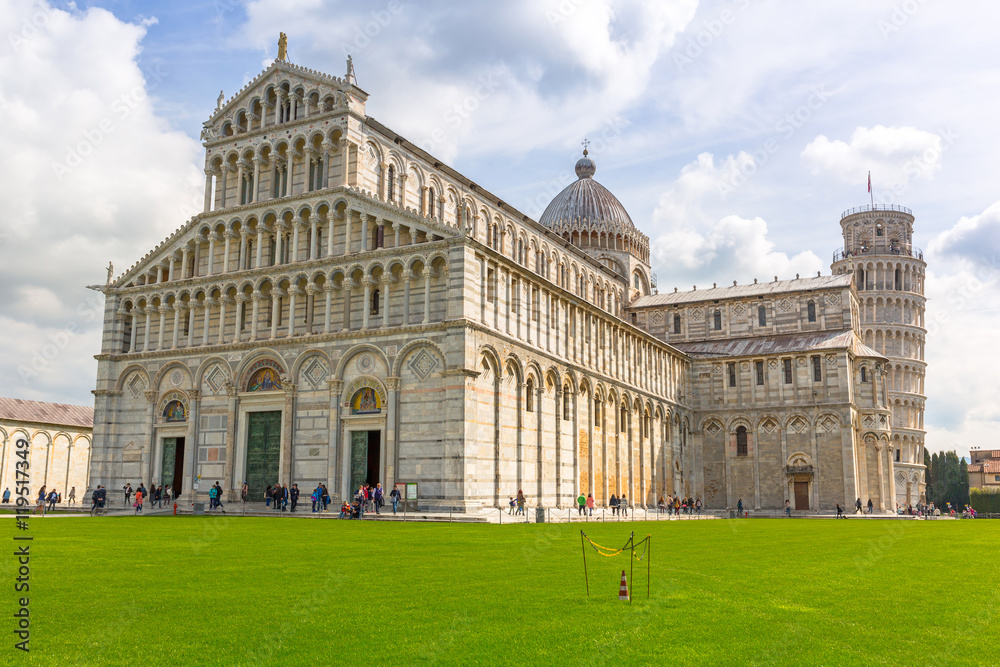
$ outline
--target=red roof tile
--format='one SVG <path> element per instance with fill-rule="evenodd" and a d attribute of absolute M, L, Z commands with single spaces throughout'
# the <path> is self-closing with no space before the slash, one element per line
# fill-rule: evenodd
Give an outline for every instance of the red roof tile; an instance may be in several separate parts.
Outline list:
<path fill-rule="evenodd" d="M 93 429 L 94 411 L 92 407 L 51 403 L 0 397 L 0 419 L 65 426 L 72 426 Z"/>

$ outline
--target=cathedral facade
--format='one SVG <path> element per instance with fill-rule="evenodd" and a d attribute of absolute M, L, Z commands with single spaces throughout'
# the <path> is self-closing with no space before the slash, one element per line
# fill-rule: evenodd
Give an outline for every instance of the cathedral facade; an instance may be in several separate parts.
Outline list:
<path fill-rule="evenodd" d="M 473 511 L 502 505 L 521 488 L 534 506 L 567 507 L 582 492 L 605 504 L 612 493 L 649 507 L 668 495 L 701 496 L 710 510 L 730 507 L 741 497 L 748 508 L 824 511 L 870 497 L 883 512 L 894 509 L 896 469 L 922 462 L 922 432 L 913 427 L 897 438 L 889 352 L 872 349 L 886 338 L 865 339 L 865 308 L 854 258 L 837 261 L 834 275 L 656 295 L 647 239 L 612 193 L 595 181 L 596 164 L 585 154 L 576 166 L 577 177 L 535 221 L 364 113 L 367 94 L 357 86 L 350 64 L 344 78 L 327 75 L 279 59 L 216 110 L 205 124 L 205 208 L 123 274 L 109 279 L 97 382 L 91 482 L 113 488 L 150 480 L 198 497 L 217 480 L 232 495 L 245 480 L 255 498 L 276 481 L 309 489 L 322 481 L 339 500 L 363 483 L 406 484 L 420 507 Z M 923 264 L 911 263 L 909 275 L 922 277 Z M 905 462 L 894 455 L 910 442 Z"/>

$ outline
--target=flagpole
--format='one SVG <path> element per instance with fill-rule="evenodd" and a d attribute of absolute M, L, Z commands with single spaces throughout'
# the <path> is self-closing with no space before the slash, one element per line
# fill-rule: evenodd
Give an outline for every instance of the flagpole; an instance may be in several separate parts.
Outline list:
<path fill-rule="evenodd" d="M 871 182 L 871 175 L 869 170 L 868 175 L 868 191 L 869 191 L 872 210 L 874 210 L 873 193 Z"/>

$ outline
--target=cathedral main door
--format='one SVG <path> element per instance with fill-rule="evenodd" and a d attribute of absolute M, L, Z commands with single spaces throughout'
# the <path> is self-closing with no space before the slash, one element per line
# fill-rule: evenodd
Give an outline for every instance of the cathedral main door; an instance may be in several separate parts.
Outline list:
<path fill-rule="evenodd" d="M 350 483 L 350 493 L 353 494 L 362 484 L 369 484 L 374 487 L 379 481 L 379 470 L 381 443 L 381 432 L 377 430 L 369 431 L 351 431 Z"/>
<path fill-rule="evenodd" d="M 795 506 L 795 510 L 809 510 L 809 483 L 797 481 L 794 484 Z"/>
<path fill-rule="evenodd" d="M 260 501 L 267 486 L 278 483 L 280 452 L 281 411 L 270 411 L 268 412 L 248 412 L 248 425 L 246 469 L 246 480 L 248 484 L 250 500 L 256 502 Z"/>
<path fill-rule="evenodd" d="M 185 438 L 164 438 L 162 446 L 160 485 L 165 487 L 169 485 L 172 490 L 172 495 L 176 496 L 177 492 L 182 490 L 183 466 Z"/>

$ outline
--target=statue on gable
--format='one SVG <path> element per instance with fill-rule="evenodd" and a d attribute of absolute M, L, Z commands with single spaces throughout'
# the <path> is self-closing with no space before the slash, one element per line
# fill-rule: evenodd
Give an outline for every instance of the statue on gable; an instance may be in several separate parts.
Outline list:
<path fill-rule="evenodd" d="M 216 110 L 218 110 L 222 108 L 224 100 L 224 91 L 220 89 L 220 93 L 217 99 L 217 106 Z"/>
<path fill-rule="evenodd" d="M 112 281 L 114 269 L 113 268 L 113 263 L 109 261 L 107 268 L 107 279 L 106 284 L 110 284 Z"/>
<path fill-rule="evenodd" d="M 285 62 L 288 62 L 287 45 L 287 37 L 285 32 L 279 33 L 278 47 L 278 51 L 277 60 Z"/>

